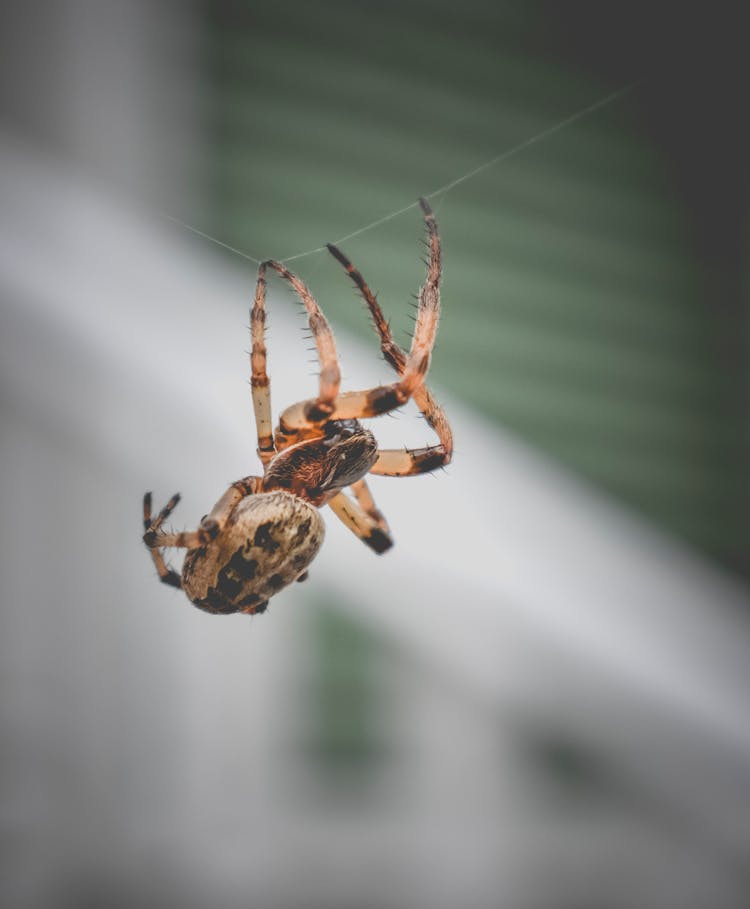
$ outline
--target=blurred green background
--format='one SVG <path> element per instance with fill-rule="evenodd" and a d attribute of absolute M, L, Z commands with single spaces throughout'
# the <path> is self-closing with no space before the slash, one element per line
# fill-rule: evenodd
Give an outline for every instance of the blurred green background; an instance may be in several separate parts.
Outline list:
<path fill-rule="evenodd" d="M 206 3 L 201 49 L 208 73 L 201 105 L 208 146 L 197 170 L 204 203 L 188 219 L 224 241 L 257 257 L 283 258 L 321 246 L 412 202 L 635 80 L 644 80 L 631 93 L 434 199 L 445 249 L 444 318 L 433 367 L 434 382 L 634 508 L 742 574 L 749 573 L 747 455 L 748 340 L 746 295 L 747 183 L 741 97 L 747 72 L 736 19 L 720 9 L 707 24 L 699 11 L 681 11 L 677 24 L 667 9 L 644 5 L 447 3 L 283 2 L 272 4 Z M 414 209 L 343 244 L 379 296 L 399 338 L 406 340 L 411 298 L 422 277 L 419 212 Z M 290 263 L 310 285 L 334 323 L 369 337 L 368 321 L 337 266 L 319 253 Z"/>

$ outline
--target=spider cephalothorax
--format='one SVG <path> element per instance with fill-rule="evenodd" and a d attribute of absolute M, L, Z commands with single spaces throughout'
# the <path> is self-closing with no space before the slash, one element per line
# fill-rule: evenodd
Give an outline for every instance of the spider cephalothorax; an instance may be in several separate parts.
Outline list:
<path fill-rule="evenodd" d="M 275 488 L 286 489 L 317 505 L 322 505 L 336 493 L 363 478 L 378 459 L 377 443 L 372 433 L 363 427 L 356 420 L 332 421 L 326 423 L 324 436 L 296 443 L 278 454 L 269 464 L 264 479 L 264 488 Z"/>
<path fill-rule="evenodd" d="M 154 518 L 150 492 L 144 496 L 144 539 L 162 581 L 184 590 L 195 605 L 212 613 L 264 612 L 270 597 L 295 580 L 302 581 L 324 538 L 324 525 L 318 509 L 326 505 L 375 552 L 381 553 L 393 546 L 388 525 L 373 501 L 364 477 L 369 473 L 391 476 L 407 476 L 432 471 L 450 462 L 453 448 L 452 434 L 444 413 L 424 383 L 437 330 L 440 308 L 441 248 L 435 218 L 426 200 L 420 199 L 429 240 L 428 273 L 419 293 L 415 331 L 408 354 L 395 342 L 377 300 L 356 268 L 340 250 L 329 244 L 328 249 L 345 268 L 367 304 L 380 339 L 383 356 L 400 377 L 394 383 L 359 392 L 339 392 L 340 372 L 333 334 L 325 317 L 304 283 L 278 262 L 270 261 L 260 264 L 251 319 L 252 350 L 251 355 L 253 402 L 263 476 L 249 476 L 231 485 L 194 532 L 170 533 L 161 528 L 180 499 L 176 494 Z M 282 412 L 276 432 L 271 429 L 270 384 L 266 369 L 265 324 L 266 269 L 271 268 L 290 283 L 305 306 L 321 364 L 318 398 L 296 403 Z M 360 418 L 376 417 L 402 406 L 412 397 L 440 441 L 423 449 L 380 450 L 373 434 L 359 423 Z M 169 547 L 187 548 L 181 575 L 167 566 L 162 550 Z M 343 491 L 350 487 L 354 500 Z"/>

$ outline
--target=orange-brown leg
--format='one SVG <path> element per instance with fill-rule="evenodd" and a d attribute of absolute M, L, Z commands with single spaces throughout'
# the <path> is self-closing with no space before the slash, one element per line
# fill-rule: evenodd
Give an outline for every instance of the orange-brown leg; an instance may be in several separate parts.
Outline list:
<path fill-rule="evenodd" d="M 404 373 L 406 362 L 406 354 L 393 338 L 390 330 L 390 326 L 384 315 L 375 295 L 364 279 L 361 273 L 338 247 L 329 243 L 327 248 L 331 254 L 345 269 L 347 273 L 356 286 L 367 305 L 380 340 L 381 350 L 386 360 L 400 376 Z"/>
<path fill-rule="evenodd" d="M 281 416 L 280 427 L 282 432 L 296 433 L 312 424 L 321 423 L 328 419 L 353 419 L 377 416 L 395 409 L 406 403 L 422 383 L 429 368 L 430 358 L 438 326 L 440 307 L 439 285 L 441 274 L 441 256 L 440 243 L 434 216 L 426 200 L 420 199 L 428 232 L 430 253 L 427 277 L 419 292 L 417 318 L 412 344 L 398 382 L 359 392 L 350 392 L 340 395 L 336 400 L 332 412 L 322 415 L 315 401 L 304 401 L 287 408 Z"/>
<path fill-rule="evenodd" d="M 327 503 L 341 521 L 369 547 L 379 554 L 384 552 L 392 547 L 393 542 L 388 531 L 381 526 L 380 522 L 371 516 L 356 502 L 351 499 L 343 492 L 339 492 L 332 498 Z"/>
<path fill-rule="evenodd" d="M 339 390 L 341 375 L 333 332 L 326 318 L 306 285 L 283 265 L 270 259 L 266 264 L 291 284 L 307 311 L 309 325 L 317 350 L 320 362 L 319 393 L 317 398 L 296 405 L 284 412 L 295 410 L 295 417 L 291 420 L 285 420 L 283 414 L 280 422 L 277 440 L 277 447 L 285 447 L 305 437 L 300 431 L 321 425 L 331 418 Z"/>
<path fill-rule="evenodd" d="M 414 449 L 383 449 L 378 452 L 378 458 L 370 472 L 377 475 L 396 477 L 411 476 L 431 472 L 446 465 L 448 461 L 441 445 L 437 445 Z"/>
<path fill-rule="evenodd" d="M 362 479 L 352 484 L 351 489 L 359 505 L 366 513 L 385 533 L 389 534 L 389 528 L 386 520 L 383 514 L 377 507 L 365 479 Z"/>
<path fill-rule="evenodd" d="M 428 423 L 438 435 L 440 444 L 412 451 L 398 450 L 381 452 L 379 457 L 371 472 L 394 476 L 410 475 L 433 470 L 450 462 L 453 450 L 452 432 L 445 414 L 426 385 L 422 384 L 414 390 L 413 398 Z M 380 339 L 381 350 L 386 360 L 400 376 L 404 373 L 408 356 L 393 339 L 389 325 L 373 293 L 362 276 L 345 254 L 332 244 L 328 244 L 329 251 L 342 264 L 360 292 L 368 307 Z M 440 244 L 434 217 L 425 201 L 421 200 L 429 236 L 430 258 L 427 284 L 432 279 L 437 287 L 440 277 Z"/>
<path fill-rule="evenodd" d="M 201 526 L 196 530 L 176 533 L 163 531 L 161 526 L 179 500 L 179 496 L 175 495 L 160 513 L 150 524 L 146 524 L 151 498 L 148 492 L 144 498 L 144 526 L 146 531 L 142 539 L 153 555 L 158 549 L 170 547 L 193 549 L 207 545 L 218 534 L 220 527 L 217 521 L 208 516 L 201 521 Z"/>
<path fill-rule="evenodd" d="M 174 495 L 160 512 L 155 519 L 152 519 L 152 494 L 148 492 L 144 495 L 143 507 L 144 542 L 150 533 L 158 532 L 161 526 L 180 500 L 179 494 Z M 157 548 L 147 544 L 159 577 L 162 582 L 174 587 L 182 588 L 180 575 L 166 564 L 162 552 Z"/>
<path fill-rule="evenodd" d="M 403 377 L 424 362 L 422 375 L 426 374 L 438 327 L 440 312 L 440 283 L 442 271 L 440 240 L 434 215 L 426 199 L 420 198 L 419 202 L 423 212 L 428 235 L 429 257 L 427 261 L 427 273 L 425 281 L 419 290 L 417 316 L 410 352 L 404 369 Z"/>
<path fill-rule="evenodd" d="M 254 300 L 250 318 L 252 349 L 251 354 L 251 380 L 253 405 L 257 431 L 258 445 L 257 451 L 263 465 L 264 470 L 276 451 L 273 438 L 270 392 L 270 382 L 267 372 L 267 360 L 265 340 L 265 327 L 266 315 L 265 302 L 266 280 L 266 265 L 262 262 L 259 267 Z"/>
<path fill-rule="evenodd" d="M 408 476 L 432 471 L 451 462 L 453 450 L 453 434 L 445 413 L 427 387 L 422 385 L 416 391 L 413 397 L 428 424 L 438 434 L 439 444 L 418 449 L 380 450 L 377 459 L 370 472 L 380 475 L 395 476 Z"/>
<path fill-rule="evenodd" d="M 179 494 L 174 495 L 156 517 L 152 519 L 152 493 L 146 493 L 143 501 L 144 543 L 149 550 L 161 580 L 173 586 L 180 586 L 179 575 L 167 567 L 161 550 L 165 548 L 175 548 L 196 549 L 205 546 L 219 534 L 224 527 L 231 512 L 238 502 L 248 495 L 262 491 L 262 479 L 257 477 L 248 477 L 234 483 L 219 500 L 208 515 L 202 521 L 198 530 L 175 533 L 165 532 L 161 528 L 180 500 Z"/>

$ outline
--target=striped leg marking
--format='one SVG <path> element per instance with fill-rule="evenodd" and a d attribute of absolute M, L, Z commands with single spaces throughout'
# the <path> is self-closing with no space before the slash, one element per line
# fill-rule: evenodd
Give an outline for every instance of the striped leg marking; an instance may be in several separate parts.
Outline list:
<path fill-rule="evenodd" d="M 263 262 L 259 267 L 254 300 L 250 318 L 252 348 L 251 353 L 251 378 L 252 396 L 258 442 L 257 452 L 265 470 L 265 468 L 276 452 L 273 436 L 269 378 L 267 372 L 267 357 L 265 341 L 265 331 L 266 313 L 265 304 L 266 282 L 266 266 Z"/>
<path fill-rule="evenodd" d="M 431 471 L 450 462 L 453 450 L 452 431 L 444 412 L 426 385 L 422 383 L 413 391 L 413 398 L 430 426 L 438 434 L 439 444 L 412 451 L 404 450 L 382 451 L 371 472 L 391 476 L 405 476 Z M 407 366 L 407 355 L 394 340 L 387 322 L 374 294 L 360 273 L 344 253 L 331 244 L 327 244 L 329 251 L 343 266 L 360 292 L 367 305 L 380 340 L 381 350 L 386 360 L 399 375 L 403 375 Z M 434 216 L 427 202 L 421 198 L 420 204 L 424 212 L 429 241 L 430 256 L 427 279 L 419 294 L 420 313 L 423 299 L 429 298 L 429 310 L 434 313 L 435 332 L 439 313 L 439 283 L 441 275 L 441 254 L 439 237 Z"/>
<path fill-rule="evenodd" d="M 379 554 L 384 552 L 392 547 L 393 542 L 388 532 L 381 527 L 378 521 L 374 519 L 356 502 L 351 499 L 343 492 L 339 492 L 327 503 L 341 521 L 369 547 Z"/>
<path fill-rule="evenodd" d="M 177 588 L 182 588 L 180 574 L 167 566 L 162 553 L 156 545 L 151 545 L 150 537 L 159 532 L 161 526 L 176 506 L 180 499 L 179 494 L 174 495 L 156 517 L 152 520 L 152 494 L 148 492 L 144 495 L 143 506 L 144 541 L 149 549 L 151 556 L 160 579 L 164 583 Z"/>
<path fill-rule="evenodd" d="M 160 549 L 169 548 L 197 549 L 205 546 L 218 536 L 224 528 L 233 509 L 245 496 L 262 491 L 262 479 L 257 477 L 247 477 L 231 485 L 196 530 L 176 533 L 163 531 L 161 527 L 179 502 L 179 495 L 174 495 L 155 518 L 151 518 L 152 500 L 151 493 L 146 493 L 143 504 L 144 522 L 144 532 L 143 540 L 151 554 L 161 579 L 173 586 L 180 586 L 178 574 L 167 567 Z"/>
<path fill-rule="evenodd" d="M 365 479 L 362 479 L 351 485 L 351 489 L 360 507 L 378 526 L 386 534 L 390 533 L 387 522 L 383 514 L 377 507 Z"/>
<path fill-rule="evenodd" d="M 293 423 L 293 429 L 324 422 L 331 417 L 339 389 L 341 376 L 333 332 L 326 318 L 306 285 L 283 265 L 270 259 L 266 265 L 272 268 L 282 277 L 289 282 L 307 310 L 309 326 L 317 349 L 320 363 L 319 393 L 317 398 L 303 403 L 297 422 Z"/>

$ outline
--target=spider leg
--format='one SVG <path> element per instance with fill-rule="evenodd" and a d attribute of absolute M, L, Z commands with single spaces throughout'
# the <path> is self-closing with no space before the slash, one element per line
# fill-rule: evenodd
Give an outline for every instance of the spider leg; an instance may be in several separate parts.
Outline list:
<path fill-rule="evenodd" d="M 272 268 L 282 277 L 289 282 L 307 310 L 309 326 L 316 346 L 320 363 L 319 393 L 317 398 L 296 405 L 300 410 L 295 423 L 287 423 L 291 435 L 296 435 L 300 429 L 326 422 L 332 414 L 339 390 L 341 375 L 333 333 L 329 323 L 306 285 L 283 265 L 270 259 L 264 264 Z M 285 434 L 283 422 L 280 426 L 281 433 Z"/>
<path fill-rule="evenodd" d="M 424 198 L 420 198 L 419 203 L 423 213 L 428 236 L 429 256 L 427 263 L 427 275 L 418 295 L 418 311 L 413 343 L 408 357 L 393 339 L 388 322 L 385 318 L 375 296 L 360 273 L 344 253 L 332 244 L 327 244 L 328 251 L 342 264 L 362 295 L 369 309 L 381 341 L 381 349 L 386 359 L 401 376 L 408 368 L 410 359 L 418 361 L 420 357 L 431 353 L 439 320 L 440 306 L 440 293 L 439 288 L 442 272 L 441 247 L 436 221 L 431 208 Z"/>
<path fill-rule="evenodd" d="M 359 290 L 369 309 L 376 330 L 380 339 L 381 350 L 386 360 L 400 376 L 404 373 L 406 362 L 406 354 L 400 346 L 394 340 L 391 333 L 389 324 L 384 315 L 375 295 L 364 279 L 361 273 L 338 247 L 329 243 L 326 248 L 345 269 L 352 280 Z"/>
<path fill-rule="evenodd" d="M 377 416 L 404 405 L 422 383 L 429 368 L 430 357 L 438 326 L 440 306 L 439 284 L 441 275 L 441 251 L 434 215 L 425 199 L 420 199 L 429 236 L 430 254 L 426 279 L 419 292 L 417 318 L 411 346 L 398 382 L 358 392 L 347 392 L 335 398 L 324 413 L 319 404 L 320 399 L 300 402 L 289 407 L 282 413 L 279 426 L 282 434 L 294 435 L 302 430 L 329 420 L 352 419 Z M 270 263 L 286 276 L 293 277 L 281 266 Z"/>
<path fill-rule="evenodd" d="M 339 492 L 332 498 L 327 503 L 341 521 L 369 547 L 379 554 L 385 552 L 394 544 L 379 512 L 380 520 L 376 519 L 369 514 L 356 502 L 351 499 L 343 492 Z"/>
<path fill-rule="evenodd" d="M 234 483 L 219 500 L 208 515 L 203 518 L 198 529 L 176 533 L 163 531 L 161 527 L 179 501 L 179 495 L 175 495 L 159 513 L 155 519 L 151 520 L 151 492 L 144 495 L 144 543 L 151 553 L 158 571 L 163 579 L 157 559 L 164 565 L 163 557 L 159 550 L 165 548 L 174 548 L 197 549 L 205 546 L 219 535 L 224 528 L 232 511 L 239 501 L 248 495 L 260 491 L 262 486 L 262 479 L 257 477 L 248 477 Z"/>
<path fill-rule="evenodd" d="M 265 303 L 266 281 L 265 275 L 266 267 L 265 263 L 261 263 L 258 272 L 254 301 L 250 318 L 252 348 L 251 355 L 251 378 L 252 396 L 258 441 L 257 451 L 263 465 L 264 470 L 276 451 L 273 438 L 273 432 L 270 395 L 270 382 L 267 372 L 267 360 L 265 340 L 265 324 L 266 316 Z"/>
<path fill-rule="evenodd" d="M 152 520 L 152 494 L 148 492 L 144 495 L 143 506 L 143 519 L 144 529 L 147 533 L 153 530 L 157 531 L 179 501 L 179 493 L 172 497 L 156 518 Z M 149 547 L 153 561 L 160 579 L 164 583 L 177 588 L 182 588 L 180 574 L 167 566 L 162 553 L 159 549 Z"/>
<path fill-rule="evenodd" d="M 389 534 L 390 532 L 387 522 L 381 511 L 377 507 L 365 479 L 362 479 L 352 484 L 351 489 L 359 505 L 367 514 L 380 528 L 384 533 Z"/>
<path fill-rule="evenodd" d="M 430 426 L 438 434 L 439 444 L 412 451 L 404 450 L 382 451 L 371 472 L 393 476 L 404 476 L 433 470 L 450 462 L 453 450 L 452 432 L 445 413 L 425 384 L 420 384 L 413 393 L 413 398 Z M 359 290 L 368 307 L 380 340 L 381 350 L 386 360 L 400 376 L 406 370 L 407 356 L 401 347 L 394 341 L 388 324 L 374 294 L 359 271 L 351 262 L 345 254 L 332 244 L 327 244 L 329 251 L 343 266 Z M 428 283 L 432 280 L 437 293 L 441 273 L 440 256 L 440 243 L 434 216 L 425 200 L 420 200 L 428 232 L 431 257 L 428 274 Z"/>
<path fill-rule="evenodd" d="M 416 449 L 383 449 L 378 451 L 378 459 L 370 470 L 372 474 L 395 477 L 411 476 L 431 472 L 447 464 L 449 459 L 446 455 L 442 445 L 435 445 Z"/>
<path fill-rule="evenodd" d="M 419 449 L 386 449 L 378 451 L 378 459 L 370 470 L 372 474 L 391 476 L 409 476 L 433 471 L 450 463 L 453 451 L 453 434 L 445 413 L 427 387 L 422 385 L 415 392 L 413 397 L 428 424 L 438 435 L 439 443 Z"/>

